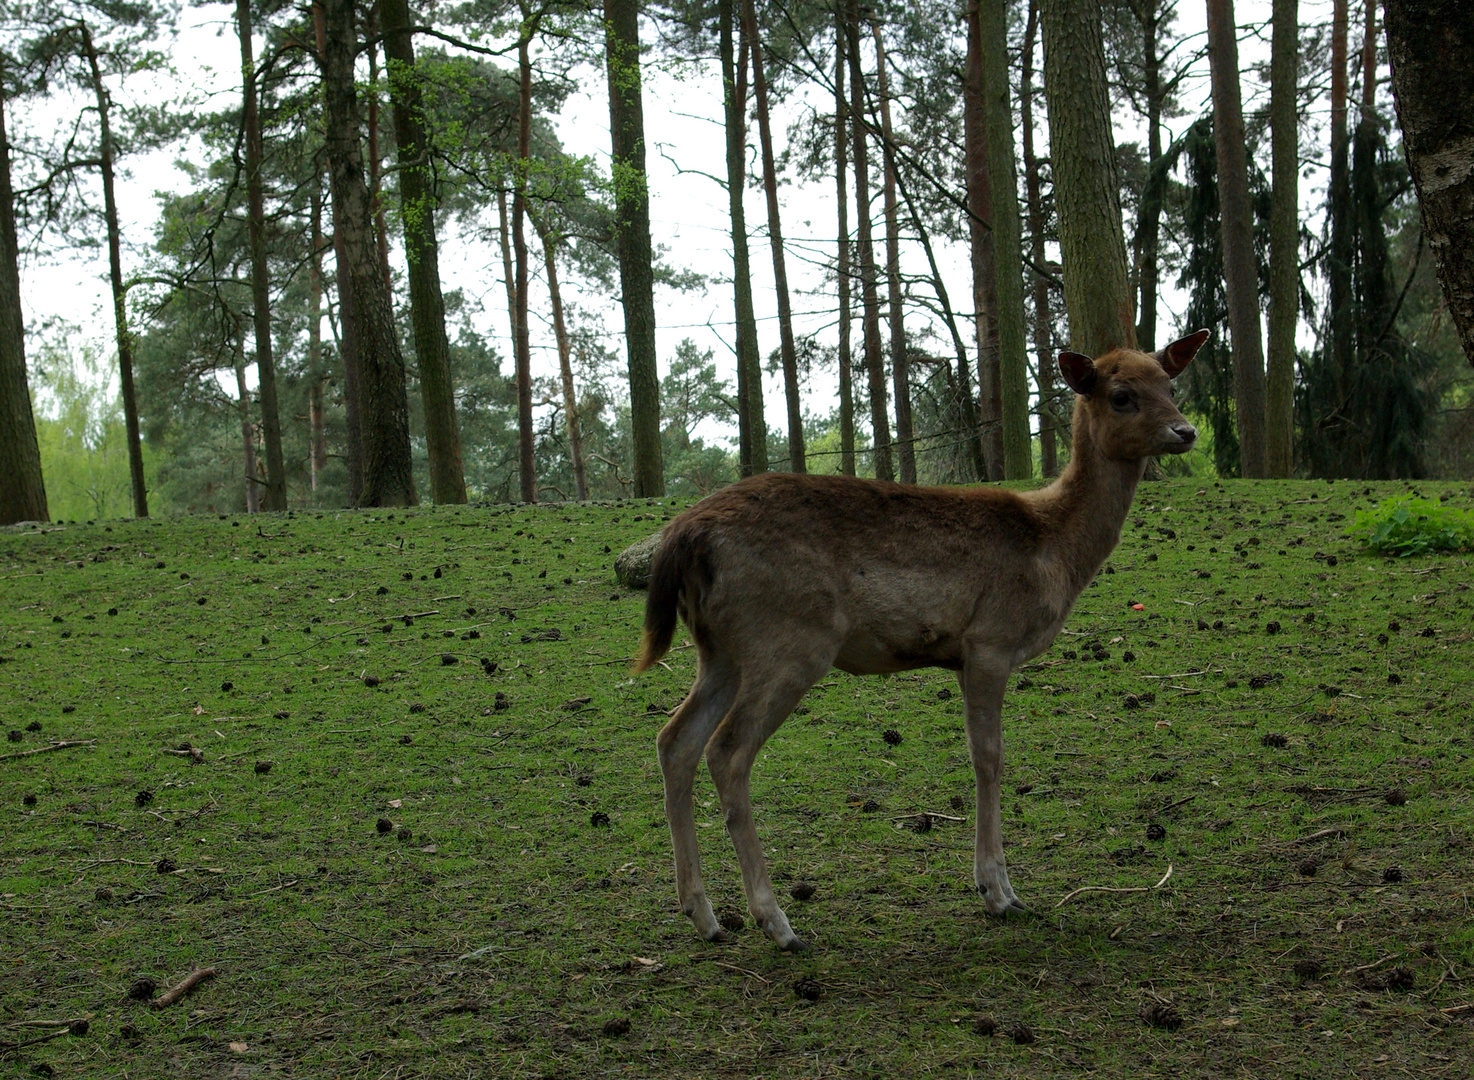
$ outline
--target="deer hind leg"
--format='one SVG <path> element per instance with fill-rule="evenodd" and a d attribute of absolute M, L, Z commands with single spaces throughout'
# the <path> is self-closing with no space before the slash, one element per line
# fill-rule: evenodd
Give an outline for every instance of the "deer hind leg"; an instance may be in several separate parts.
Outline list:
<path fill-rule="evenodd" d="M 707 741 L 731 706 L 740 679 L 736 669 L 722 659 L 703 651 L 699 655 L 697 680 L 687 696 L 658 735 L 657 745 L 664 783 L 665 809 L 674 850 L 677 891 L 683 912 L 692 919 L 699 933 L 705 940 L 720 941 L 725 938 L 704 888 L 693 808 L 693 782 Z"/>
<path fill-rule="evenodd" d="M 984 654 L 969 656 L 959 678 L 966 702 L 966 728 L 976 787 L 975 884 L 990 915 L 1015 915 L 1027 913 L 1028 909 L 1017 898 L 1009 880 L 1001 835 L 1000 790 L 1003 750 L 1001 723 L 1002 702 L 1009 670 L 1006 659 Z"/>
<path fill-rule="evenodd" d="M 762 746 L 787 717 L 809 687 L 830 670 L 832 655 L 804 660 L 790 657 L 763 665 L 762 677 L 753 677 L 751 665 L 744 665 L 745 676 L 736 699 L 706 748 L 708 766 L 721 800 L 726 826 L 738 856 L 750 911 L 756 922 L 781 949 L 799 951 L 809 946 L 793 932 L 786 916 L 776 901 L 755 827 L 750 796 L 750 776 L 753 763 Z"/>

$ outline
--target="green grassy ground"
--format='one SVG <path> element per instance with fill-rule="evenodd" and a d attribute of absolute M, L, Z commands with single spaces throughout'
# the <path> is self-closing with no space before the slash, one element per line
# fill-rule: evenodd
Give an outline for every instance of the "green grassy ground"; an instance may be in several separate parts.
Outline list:
<path fill-rule="evenodd" d="M 693 675 L 689 648 L 638 680 L 628 674 L 644 599 L 613 584 L 612 556 L 681 508 L 669 502 L 122 522 L 0 532 L 0 691 L 9 755 L 77 739 L 88 745 L 0 760 L 0 1039 L 11 1044 L 56 1030 L 25 1022 L 88 1018 L 88 1032 L 0 1053 L 0 1075 L 406 1077 L 1188 1076 L 1469 1076 L 1474 1054 L 1470 713 L 1474 660 L 1470 556 L 1393 561 L 1361 555 L 1345 532 L 1353 512 L 1408 485 L 1171 481 L 1144 484 L 1121 545 L 1048 654 L 1017 674 L 1006 702 L 1005 826 L 1013 883 L 1037 919 L 990 921 L 970 889 L 971 782 L 954 679 L 941 671 L 865 681 L 834 672 L 769 744 L 753 778 L 760 830 L 780 893 L 807 881 L 814 896 L 785 906 L 812 954 L 780 955 L 751 924 L 728 947 L 700 943 L 676 907 L 653 738 Z M 743 910 L 738 873 L 704 772 L 697 792 L 709 886 L 721 910 Z M 162 1010 L 126 995 L 145 976 L 164 988 L 206 964 L 219 974 Z M 1468 487 L 1423 483 L 1420 492 L 1470 506 Z"/>

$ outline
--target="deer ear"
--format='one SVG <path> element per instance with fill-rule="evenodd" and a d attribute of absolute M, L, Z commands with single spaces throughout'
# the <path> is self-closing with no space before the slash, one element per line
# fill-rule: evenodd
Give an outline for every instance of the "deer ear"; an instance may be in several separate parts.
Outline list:
<path fill-rule="evenodd" d="M 1083 354 L 1071 352 L 1062 352 L 1058 359 L 1059 368 L 1067 385 L 1078 394 L 1087 397 L 1092 393 L 1097 381 L 1097 375 L 1093 358 Z"/>
<path fill-rule="evenodd" d="M 1203 329 L 1172 343 L 1156 353 L 1156 358 L 1161 366 L 1171 378 L 1176 378 L 1188 365 L 1200 348 L 1211 336 L 1211 330 Z"/>

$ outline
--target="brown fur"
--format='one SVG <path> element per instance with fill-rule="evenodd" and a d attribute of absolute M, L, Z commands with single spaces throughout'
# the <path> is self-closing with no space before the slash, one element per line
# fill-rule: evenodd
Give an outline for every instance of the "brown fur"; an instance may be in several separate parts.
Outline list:
<path fill-rule="evenodd" d="M 1189 449 L 1195 434 L 1172 403 L 1168 371 L 1180 372 L 1207 334 L 1202 332 L 1152 356 L 1120 349 L 1094 361 L 1074 353 L 1060 358 L 1066 378 L 1077 390 L 1072 459 L 1062 476 L 1044 490 L 1022 493 L 992 488 L 927 488 L 843 477 L 771 474 L 745 479 L 707 498 L 671 523 L 652 563 L 639 670 L 652 666 L 670 647 L 678 615 L 687 623 L 698 653 L 697 683 L 659 737 L 681 903 L 706 938 L 721 936 L 701 882 L 690 799 L 696 765 L 704 750 L 738 851 L 753 916 L 783 948 L 802 947 L 772 895 L 751 820 L 747 777 L 757 751 L 811 685 L 833 667 L 863 675 L 931 666 L 957 670 L 967 704 L 969 741 L 978 778 L 977 883 L 994 913 L 1021 908 L 1008 883 L 997 825 L 1001 698 L 1008 671 L 1048 648 L 1078 596 L 1114 548 L 1148 456 Z"/>

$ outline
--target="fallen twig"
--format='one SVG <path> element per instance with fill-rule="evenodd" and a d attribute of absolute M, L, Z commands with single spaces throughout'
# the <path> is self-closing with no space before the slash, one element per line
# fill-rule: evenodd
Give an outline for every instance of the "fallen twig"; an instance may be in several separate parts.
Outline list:
<path fill-rule="evenodd" d="M 295 879 L 254 893 L 248 894 L 248 898 L 267 894 L 273 892 L 283 890 L 299 884 L 300 879 Z"/>
<path fill-rule="evenodd" d="M 1173 867 L 1170 863 L 1166 872 L 1156 885 L 1149 887 L 1117 887 L 1087 886 L 1076 889 L 1067 894 L 1053 906 L 1058 908 L 1078 895 L 1088 892 L 1133 893 L 1143 893 L 1160 889 L 1172 875 Z"/>
<path fill-rule="evenodd" d="M 925 817 L 934 820 L 961 822 L 966 820 L 965 818 L 932 811 L 920 811 L 891 817 L 891 821 L 900 821 Z"/>
<path fill-rule="evenodd" d="M 65 1022 L 66 1026 L 31 1039 L 17 1042 L 11 1042 L 0 1040 L 0 1052 L 10 1052 L 21 1048 L 46 1042 L 70 1034 L 85 1035 L 89 1027 L 88 1021 L 84 1020 Z"/>
<path fill-rule="evenodd" d="M 1344 827 L 1330 827 L 1314 832 L 1291 843 L 1295 845 L 1300 845 L 1331 837 L 1347 836 L 1348 832 Z"/>
<path fill-rule="evenodd" d="M 44 747 L 0 755 L 0 761 L 20 758 L 53 751 L 81 746 L 91 746 L 96 744 L 96 739 L 88 740 L 72 740 L 56 742 Z"/>
<path fill-rule="evenodd" d="M 1348 975 L 1370 970 L 1376 968 L 1401 954 L 1397 952 L 1393 952 L 1385 955 L 1373 962 L 1348 969 L 1342 972 L 1343 975 Z"/>
<path fill-rule="evenodd" d="M 213 977 L 217 974 L 217 969 L 213 967 L 207 967 L 192 971 L 179 983 L 153 1001 L 151 1006 L 157 1009 L 164 1008 L 177 1002 L 187 994 L 200 982 Z"/>
<path fill-rule="evenodd" d="M 1438 1011 L 1444 1014 L 1453 1014 L 1467 1011 L 1474 1010 L 1474 1003 L 1467 1003 L 1459 1005 L 1443 1008 Z"/>
<path fill-rule="evenodd" d="M 1195 799 L 1197 795 L 1193 794 L 1177 800 L 1152 812 L 1152 816 L 1163 813 L 1185 804 Z"/>

